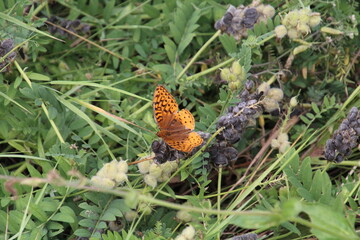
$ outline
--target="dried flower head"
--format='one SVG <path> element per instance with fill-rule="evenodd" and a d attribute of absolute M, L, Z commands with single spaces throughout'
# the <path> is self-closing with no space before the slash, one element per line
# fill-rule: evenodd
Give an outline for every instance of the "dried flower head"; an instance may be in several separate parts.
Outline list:
<path fill-rule="evenodd" d="M 253 28 L 256 23 L 263 21 L 267 21 L 267 19 L 272 18 L 275 14 L 275 9 L 271 5 L 267 5 L 261 4 L 257 1 L 254 1 L 253 3 L 247 6 L 240 5 L 236 8 L 231 5 L 229 7 L 222 18 L 215 23 L 215 27 L 216 29 L 233 36 L 236 40 L 240 40 L 243 37 L 247 37 L 247 30 Z"/>
<path fill-rule="evenodd" d="M 347 156 L 351 155 L 353 148 L 357 147 L 360 143 L 360 114 L 358 108 L 353 107 L 350 111 L 346 119 L 343 120 L 338 129 L 334 132 L 333 137 L 326 142 L 325 150 L 324 154 L 326 159 L 330 161 L 334 161 L 338 163 L 342 162 Z"/>

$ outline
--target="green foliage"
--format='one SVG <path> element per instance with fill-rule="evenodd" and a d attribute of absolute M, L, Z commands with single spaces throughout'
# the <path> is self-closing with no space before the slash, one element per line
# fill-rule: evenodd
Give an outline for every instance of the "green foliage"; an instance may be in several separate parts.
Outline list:
<path fill-rule="evenodd" d="M 119 199 L 115 199 L 109 195 L 100 194 L 92 193 L 88 193 L 84 195 L 90 202 L 84 202 L 78 205 L 78 207 L 83 210 L 79 213 L 81 218 L 78 223 L 81 226 L 73 234 L 79 237 L 88 237 L 101 238 L 101 232 L 108 227 L 106 222 L 111 222 L 115 221 L 119 218 L 123 217 L 124 212 L 130 211 L 130 208 L 125 204 L 124 200 Z"/>

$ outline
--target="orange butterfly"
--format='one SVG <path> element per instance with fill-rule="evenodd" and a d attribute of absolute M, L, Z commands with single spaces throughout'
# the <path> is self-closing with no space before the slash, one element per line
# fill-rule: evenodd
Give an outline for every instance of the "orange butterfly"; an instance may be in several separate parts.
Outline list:
<path fill-rule="evenodd" d="M 166 144 L 177 150 L 184 152 L 191 152 L 193 148 L 198 146 L 204 141 L 199 134 L 193 131 L 195 127 L 195 121 L 193 116 L 188 109 L 183 109 L 179 112 L 178 105 L 174 98 L 163 86 L 159 85 L 156 89 L 154 93 L 153 103 L 154 117 L 160 130 L 156 135 L 164 140 Z"/>

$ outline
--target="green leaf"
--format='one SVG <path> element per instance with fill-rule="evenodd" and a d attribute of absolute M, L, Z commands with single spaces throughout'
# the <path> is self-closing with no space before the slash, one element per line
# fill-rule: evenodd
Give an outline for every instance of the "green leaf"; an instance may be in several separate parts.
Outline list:
<path fill-rule="evenodd" d="M 85 229 L 78 229 L 74 232 L 74 236 L 75 235 L 79 237 L 82 237 L 87 238 L 91 236 L 91 232 L 90 234 L 89 230 Z"/>
<path fill-rule="evenodd" d="M 310 190 L 310 188 L 312 184 L 312 174 L 311 165 L 310 163 L 311 159 L 310 157 L 306 157 L 303 161 L 300 168 L 299 174 L 299 178 L 300 178 L 305 189 Z"/>
<path fill-rule="evenodd" d="M 95 223 L 97 223 L 93 220 L 89 219 L 82 219 L 79 221 L 79 225 L 83 227 L 89 228 L 93 228 L 95 227 Z"/>
<path fill-rule="evenodd" d="M 31 203 L 29 207 L 31 213 L 38 219 L 43 222 L 45 222 L 47 220 L 48 216 L 44 210 L 40 207 L 41 203 L 38 205 L 34 203 Z"/>
<path fill-rule="evenodd" d="M 162 37 L 165 44 L 164 48 L 171 63 L 173 63 L 175 62 L 176 54 L 176 46 L 174 42 L 169 38 L 166 36 L 164 36 Z"/>
<path fill-rule="evenodd" d="M 237 51 L 237 45 L 236 40 L 232 36 L 225 34 L 219 36 L 219 39 L 227 53 L 230 55 L 230 54 L 238 52 Z"/>
<path fill-rule="evenodd" d="M 317 170 L 313 178 L 313 183 L 311 187 L 310 192 L 314 198 L 315 200 L 319 200 L 321 196 L 322 192 L 322 174 L 320 170 Z"/>
<path fill-rule="evenodd" d="M 300 119 L 306 124 L 309 125 L 311 122 L 309 119 L 302 115 L 300 115 Z"/>
<path fill-rule="evenodd" d="M 352 239 L 359 239 L 354 230 L 354 227 L 349 225 L 349 223 L 346 219 L 341 211 L 335 210 L 329 206 L 317 204 L 318 205 L 304 205 L 303 209 L 309 216 L 311 220 L 312 225 L 311 232 L 315 234 L 315 235 L 319 240 L 323 240 Z"/>
<path fill-rule="evenodd" d="M 49 81 L 51 80 L 50 77 L 47 76 L 42 74 L 31 72 L 26 74 L 28 75 L 27 76 L 32 80 L 45 81 Z"/>
<path fill-rule="evenodd" d="M 314 119 L 315 118 L 314 114 L 310 113 L 307 113 L 306 116 L 307 117 L 310 119 Z"/>
<path fill-rule="evenodd" d="M 73 216 L 70 216 L 64 213 L 59 213 L 55 214 L 51 219 L 54 221 L 57 221 L 70 223 L 74 223 L 75 221 L 76 220 L 71 217 Z"/>
<path fill-rule="evenodd" d="M 314 199 L 311 193 L 306 189 L 302 187 L 298 188 L 296 190 L 301 197 L 305 199 L 305 200 L 310 202 L 313 201 L 314 201 Z"/>
<path fill-rule="evenodd" d="M 144 13 L 148 14 L 150 17 L 154 19 L 154 18 L 158 18 L 160 15 L 160 11 L 156 8 L 149 4 L 145 4 L 143 7 Z"/>
<path fill-rule="evenodd" d="M 320 114 L 320 110 L 316 104 L 312 102 L 311 104 L 312 108 L 316 114 Z"/>

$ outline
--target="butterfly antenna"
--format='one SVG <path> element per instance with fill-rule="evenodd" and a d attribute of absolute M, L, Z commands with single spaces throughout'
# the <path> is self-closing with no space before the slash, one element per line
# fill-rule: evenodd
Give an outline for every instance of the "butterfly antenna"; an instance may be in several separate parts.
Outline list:
<path fill-rule="evenodd" d="M 132 165 L 147 161 L 154 159 L 154 156 L 151 156 L 144 158 L 140 160 L 134 162 L 128 163 L 128 165 Z"/>

